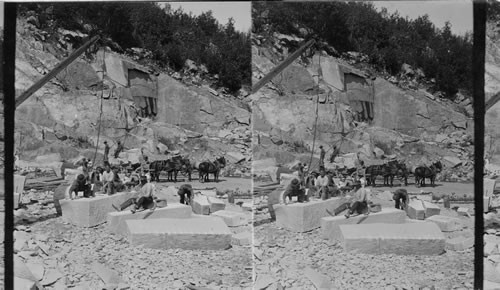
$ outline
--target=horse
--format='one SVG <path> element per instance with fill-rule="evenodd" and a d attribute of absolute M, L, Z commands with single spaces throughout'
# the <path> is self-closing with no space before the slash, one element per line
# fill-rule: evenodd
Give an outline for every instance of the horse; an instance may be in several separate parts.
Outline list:
<path fill-rule="evenodd" d="M 407 187 L 407 183 L 408 171 L 405 164 L 403 162 L 396 160 L 394 160 L 384 164 L 384 170 L 383 174 L 384 178 L 384 185 L 391 186 L 392 188 L 393 184 L 394 177 L 398 177 L 404 178 L 405 184 Z"/>
<path fill-rule="evenodd" d="M 150 163 L 150 171 L 153 182 L 154 181 L 160 182 L 159 178 L 161 171 L 167 171 L 167 181 L 177 182 L 177 177 L 178 171 L 182 170 L 182 161 L 181 163 L 182 158 L 179 156 L 178 156 L 165 160 L 157 160 Z"/>
<path fill-rule="evenodd" d="M 382 165 L 374 165 L 368 166 L 365 170 L 365 174 L 367 182 L 367 185 L 374 186 L 375 188 L 375 181 L 377 176 L 384 176 L 384 182 L 385 184 L 386 169 L 386 165 L 384 164 Z"/>
<path fill-rule="evenodd" d="M 431 186 L 435 186 L 435 180 L 437 173 L 441 172 L 442 170 L 442 165 L 440 161 L 438 161 L 433 163 L 430 167 L 426 166 L 420 166 L 416 168 L 414 172 L 415 178 L 415 183 L 416 187 L 425 186 L 425 178 L 429 178 L 430 180 Z"/>
<path fill-rule="evenodd" d="M 198 166 L 198 170 L 200 182 L 208 182 L 209 180 L 209 174 L 212 173 L 214 174 L 214 181 L 218 183 L 218 178 L 220 171 L 220 169 L 225 167 L 226 163 L 225 157 L 221 156 L 223 157 L 216 158 L 216 160 L 212 162 L 211 161 L 207 161 L 201 162 Z"/>

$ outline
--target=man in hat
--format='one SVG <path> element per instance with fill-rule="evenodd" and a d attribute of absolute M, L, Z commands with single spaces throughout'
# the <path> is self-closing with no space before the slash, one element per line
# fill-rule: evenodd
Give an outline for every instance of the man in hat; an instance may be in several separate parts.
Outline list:
<path fill-rule="evenodd" d="M 286 197 L 288 197 L 290 201 L 292 200 L 292 196 L 297 196 L 298 200 L 298 202 L 302 202 L 306 201 L 305 191 L 303 187 L 301 186 L 300 181 L 296 178 L 295 177 L 287 187 L 283 195 L 283 201 L 286 205 Z"/>
<path fill-rule="evenodd" d="M 298 164 L 298 172 L 299 180 L 302 186 L 305 186 L 305 178 L 304 165 L 306 164 L 302 164 L 300 161 Z"/>
<path fill-rule="evenodd" d="M 324 169 L 321 169 L 320 172 L 320 176 L 317 177 L 315 184 L 318 189 L 318 193 L 322 200 L 325 200 L 329 198 L 329 190 L 328 186 L 329 184 L 329 180 Z"/>
<path fill-rule="evenodd" d="M 110 195 L 114 194 L 115 190 L 114 184 L 113 182 L 115 178 L 114 175 L 115 175 L 113 171 L 111 171 L 111 167 L 109 163 L 106 163 L 104 172 L 102 174 L 103 190 L 106 194 Z"/>
<path fill-rule="evenodd" d="M 348 218 L 353 214 L 356 212 L 358 214 L 365 212 L 365 215 L 368 215 L 370 212 L 370 206 L 368 205 L 370 198 L 368 189 L 365 188 L 366 184 L 366 182 L 365 178 L 361 178 L 355 185 L 356 188 L 358 188 L 354 195 L 353 199 L 350 206 L 349 205 L 349 210 L 345 217 Z"/>
<path fill-rule="evenodd" d="M 69 195 L 70 199 L 74 199 L 73 196 L 73 192 L 76 198 L 78 196 L 78 192 L 83 191 L 83 195 L 86 199 L 92 195 L 91 190 L 91 186 L 87 183 L 87 179 L 84 174 L 79 174 L 75 180 L 74 180 L 69 189 Z"/>
<path fill-rule="evenodd" d="M 320 150 L 320 159 L 319 164 L 320 168 L 324 167 L 324 161 L 326 153 L 326 152 L 323 147 L 322 145 L 319 146 Z"/>
<path fill-rule="evenodd" d="M 108 141 L 104 141 L 105 148 L 104 149 L 104 160 L 105 162 L 109 160 L 108 154 L 109 156 L 110 147 L 107 142 Z"/>
<path fill-rule="evenodd" d="M 119 153 L 121 153 L 122 152 L 124 148 L 121 142 L 119 140 L 117 143 L 117 148 L 114 153 L 114 158 L 118 158 L 119 157 Z"/>
<path fill-rule="evenodd" d="M 142 187 L 136 197 L 131 198 L 127 200 L 118 207 L 113 204 L 112 205 L 115 210 L 120 211 L 124 210 L 132 205 L 135 205 L 131 212 L 134 213 L 138 210 L 142 208 L 143 210 L 147 209 L 154 210 L 156 207 L 156 203 L 154 193 L 155 188 L 153 184 L 148 182 L 144 175 L 141 179 L 141 183 Z"/>
<path fill-rule="evenodd" d="M 397 189 L 393 194 L 393 198 L 395 201 L 395 208 L 397 209 L 406 210 L 407 205 L 409 200 L 408 194 L 406 189 Z"/>
<path fill-rule="evenodd" d="M 191 203 L 191 199 L 193 196 L 193 190 L 191 185 L 189 184 L 185 184 L 181 186 L 178 191 L 178 194 L 180 198 L 180 203 L 183 204 L 190 205 Z"/>

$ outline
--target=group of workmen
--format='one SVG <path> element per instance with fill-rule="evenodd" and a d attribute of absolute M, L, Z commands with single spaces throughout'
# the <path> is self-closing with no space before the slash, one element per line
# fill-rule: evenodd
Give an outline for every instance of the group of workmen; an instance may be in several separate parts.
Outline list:
<path fill-rule="evenodd" d="M 370 199 L 370 191 L 366 186 L 367 183 L 365 178 L 355 174 L 352 180 L 348 180 L 342 174 L 335 174 L 333 171 L 328 171 L 321 165 L 319 171 L 319 175 L 315 170 L 307 175 L 305 164 L 298 162 L 298 177 L 292 179 L 285 189 L 284 193 L 279 198 L 278 202 L 287 204 L 287 198 L 290 202 L 295 195 L 298 202 L 307 202 L 313 197 L 323 200 L 342 195 L 348 192 L 353 192 L 351 201 L 347 206 L 342 204 L 342 208 L 334 209 L 333 212 L 328 211 L 329 214 L 336 215 L 343 210 L 348 209 L 346 216 L 348 218 L 355 213 L 359 214 L 363 213 L 367 215 L 371 212 L 371 207 L 375 206 Z M 409 200 L 407 191 L 404 189 L 398 189 L 393 194 L 393 198 L 395 202 L 395 207 L 399 209 L 406 209 Z M 270 205 L 276 203 L 276 201 L 271 197 Z M 337 179 L 336 183 L 333 179 Z"/>

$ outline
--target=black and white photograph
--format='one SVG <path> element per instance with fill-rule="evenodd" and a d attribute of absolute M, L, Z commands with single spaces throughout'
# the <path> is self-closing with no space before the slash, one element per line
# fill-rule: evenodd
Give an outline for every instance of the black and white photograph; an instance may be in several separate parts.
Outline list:
<path fill-rule="evenodd" d="M 485 233 L 483 237 L 484 241 L 484 259 L 483 268 L 484 278 L 483 285 L 484 289 L 500 289 L 500 283 L 500 182 L 498 178 L 500 174 L 500 102 L 500 2 L 490 1 L 487 8 L 485 50 L 485 116 L 484 133 L 485 137 L 484 160 L 484 177 L 483 182 L 484 198 L 484 227 Z"/>
<path fill-rule="evenodd" d="M 252 90 L 254 225 L 255 289 L 474 289 L 474 113 L 472 105 L 472 1 L 377 1 L 373 2 L 252 2 Z"/>
<path fill-rule="evenodd" d="M 30 3 L 17 4 L 15 77 L 16 101 L 15 107 L 14 246 L 14 289 L 251 289 L 253 281 L 252 240 L 251 144 L 252 140 L 250 103 L 251 81 L 251 2 L 204 3 L 200 2 L 156 2 Z"/>

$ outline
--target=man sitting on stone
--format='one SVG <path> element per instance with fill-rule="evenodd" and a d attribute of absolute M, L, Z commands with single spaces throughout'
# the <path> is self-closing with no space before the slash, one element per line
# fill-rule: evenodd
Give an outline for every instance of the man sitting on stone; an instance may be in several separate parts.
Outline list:
<path fill-rule="evenodd" d="M 331 197 L 339 195 L 340 191 L 338 186 L 335 183 L 333 179 L 334 173 L 331 171 L 330 170 L 327 174 L 328 180 L 328 186 L 329 197 Z"/>
<path fill-rule="evenodd" d="M 324 169 L 321 169 L 320 174 L 321 175 L 317 177 L 315 184 L 318 189 L 318 193 L 322 200 L 327 200 L 329 197 L 329 190 L 328 188 L 329 182 L 328 178 Z"/>
<path fill-rule="evenodd" d="M 86 199 L 92 195 L 91 187 L 87 182 L 87 180 L 83 174 L 79 174 L 75 180 L 74 180 L 69 189 L 69 195 L 70 199 L 75 199 L 73 198 L 73 194 L 74 192 L 76 198 L 78 196 L 78 192 L 83 191 L 83 195 Z"/>
<path fill-rule="evenodd" d="M 370 212 L 370 206 L 368 206 L 369 200 L 370 200 L 369 193 L 368 189 L 365 188 L 366 184 L 366 180 L 362 177 L 359 182 L 360 183 L 355 184 L 355 187 L 359 189 L 354 193 L 353 199 L 350 206 L 349 205 L 349 210 L 345 217 L 348 218 L 353 214 L 356 212 L 358 215 L 363 213 L 364 212 L 367 216 Z"/>
<path fill-rule="evenodd" d="M 316 188 L 315 182 L 318 176 L 317 172 L 314 171 L 309 174 L 310 175 L 306 178 L 305 183 L 306 193 L 307 197 L 310 197 L 315 195 L 317 191 L 317 186 Z"/>
<path fill-rule="evenodd" d="M 92 172 L 90 180 L 92 189 L 92 191 L 94 194 L 99 191 L 101 191 L 103 186 L 102 175 L 103 171 L 102 167 L 99 166 Z"/>
<path fill-rule="evenodd" d="M 395 208 L 397 209 L 406 210 L 409 200 L 409 197 L 406 189 L 397 189 L 393 194 L 393 198 L 395 201 Z"/>
<path fill-rule="evenodd" d="M 181 186 L 178 191 L 178 195 L 180 196 L 180 203 L 183 204 L 190 205 L 191 203 L 191 199 L 193 196 L 193 190 L 191 185 L 189 184 L 185 184 Z"/>
<path fill-rule="evenodd" d="M 105 194 L 111 195 L 115 193 L 114 180 L 115 179 L 114 175 L 115 175 L 113 171 L 111 171 L 110 163 L 106 163 L 104 172 L 102 174 L 103 190 Z"/>
<path fill-rule="evenodd" d="M 148 209 L 153 211 L 156 207 L 156 203 L 154 195 L 154 186 L 151 182 L 150 184 L 145 177 L 141 177 L 141 183 L 142 187 L 140 191 L 136 197 L 131 198 L 127 200 L 118 207 L 113 204 L 113 208 L 118 211 L 121 211 L 131 206 L 131 205 L 135 205 L 131 212 L 134 213 L 138 210 L 142 208 L 143 210 Z"/>
<path fill-rule="evenodd" d="M 297 196 L 298 202 L 302 202 L 307 201 L 306 199 L 305 192 L 304 188 L 301 186 L 300 181 L 296 178 L 295 177 L 287 187 L 283 195 L 283 201 L 286 205 L 287 204 L 286 200 L 287 196 L 291 202 L 293 196 Z"/>

